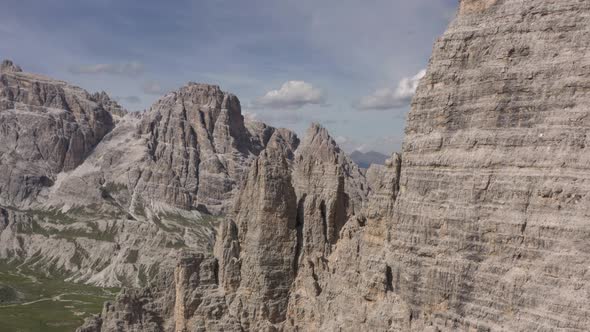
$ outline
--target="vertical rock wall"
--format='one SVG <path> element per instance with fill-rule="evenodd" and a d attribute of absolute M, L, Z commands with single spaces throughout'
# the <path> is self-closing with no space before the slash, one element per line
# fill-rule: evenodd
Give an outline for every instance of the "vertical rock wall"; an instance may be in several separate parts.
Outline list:
<path fill-rule="evenodd" d="M 458 16 L 436 44 L 426 76 L 421 82 L 409 113 L 402 156 L 393 155 L 386 166 L 370 168 L 364 176 L 343 155 L 323 129 L 313 126 L 303 144 L 291 156 L 271 143 L 254 165 L 233 214 L 220 233 L 216 249 L 219 282 L 206 293 L 207 305 L 194 308 L 186 325 L 186 300 L 175 307 L 183 313 L 182 330 L 350 331 L 586 331 L 590 323 L 590 275 L 587 268 L 590 257 L 590 138 L 590 3 L 576 0 L 461 0 Z M 217 307 L 216 315 L 203 313 L 213 303 L 226 303 Z M 185 290 L 203 292 L 199 284 Z M 162 314 L 165 321 L 176 321 L 170 315 Z"/>
<path fill-rule="evenodd" d="M 59 172 L 72 170 L 81 164 L 103 137 L 113 129 L 114 125 L 110 110 L 116 103 L 107 98 L 100 100 L 82 89 L 46 77 L 22 72 L 21 68 L 6 59 L 0 67 L 0 204 L 20 206 L 32 203 L 42 189 L 52 186 Z"/>
<path fill-rule="evenodd" d="M 477 330 L 546 331 L 588 328 L 590 281 L 587 269 L 590 229 L 590 154 L 588 149 L 590 128 L 590 2 L 569 0 L 559 1 L 539 0 L 465 1 L 461 1 L 461 13 L 435 45 L 427 74 L 418 88 L 408 120 L 404 145 L 400 195 L 391 220 L 391 257 L 394 273 L 400 273 L 399 295 L 412 307 L 413 316 L 447 329 Z"/>

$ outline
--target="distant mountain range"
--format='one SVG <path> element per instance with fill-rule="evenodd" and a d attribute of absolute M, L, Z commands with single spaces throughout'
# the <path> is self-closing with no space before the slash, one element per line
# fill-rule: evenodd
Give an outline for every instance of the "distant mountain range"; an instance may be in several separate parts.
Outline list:
<path fill-rule="evenodd" d="M 373 151 L 363 152 L 356 150 L 350 154 L 351 159 L 361 168 L 368 168 L 372 164 L 384 164 L 388 156 L 379 152 Z"/>

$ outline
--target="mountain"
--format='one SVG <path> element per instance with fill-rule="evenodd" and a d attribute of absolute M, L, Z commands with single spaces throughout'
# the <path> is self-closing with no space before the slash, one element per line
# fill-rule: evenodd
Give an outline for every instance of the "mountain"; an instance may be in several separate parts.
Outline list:
<path fill-rule="evenodd" d="M 254 160 L 229 214 L 225 216 L 212 254 L 180 252 L 174 271 L 164 271 L 152 287 L 126 291 L 78 331 L 374 331 L 574 331 L 587 330 L 590 286 L 587 263 L 590 258 L 588 209 L 590 202 L 589 114 L 589 100 L 590 4 L 579 0 L 461 0 L 457 17 L 437 41 L 425 77 L 421 80 L 408 117 L 402 154 L 393 154 L 384 165 L 372 165 L 364 175 L 321 127 L 312 126 L 301 144 L 290 144 L 289 136 L 275 131 L 264 149 Z"/>
<path fill-rule="evenodd" d="M 145 290 L 137 290 L 120 296 L 117 302 L 105 308 L 101 316 L 90 320 L 81 331 L 115 331 L 119 325 L 128 331 L 241 330 L 269 330 L 284 322 L 289 311 L 298 309 L 292 301 L 306 301 L 291 292 L 293 285 L 298 284 L 314 293 L 321 292 L 321 286 L 317 284 L 316 274 L 324 273 L 325 264 L 346 230 L 348 220 L 361 212 L 363 202 L 368 194 L 368 183 L 359 168 L 339 147 L 323 127 L 313 124 L 300 144 L 292 144 L 293 133 L 276 131 L 265 148 L 253 163 L 232 209 L 219 229 L 214 255 L 186 252 L 181 252 L 175 270 L 162 274 L 159 279 L 160 284 Z M 139 317 L 132 322 L 123 317 Z M 160 303 L 155 309 L 152 303 Z M 302 303 L 302 308 L 310 304 Z"/>
<path fill-rule="evenodd" d="M 217 86 L 191 83 L 161 98 L 145 113 L 128 113 L 104 92 L 92 94 L 82 89 L 51 78 L 24 72 L 10 61 L 3 61 L 0 70 L 0 229 L 0 258 L 33 270 L 99 286 L 142 286 L 168 265 L 172 266 L 176 251 L 185 248 L 206 252 L 212 251 L 216 223 L 220 215 L 225 214 L 250 164 L 265 147 L 272 135 L 279 130 L 260 123 L 246 123 L 241 113 L 240 102 L 234 95 L 224 92 Z M 297 144 L 298 138 L 293 134 L 289 144 Z"/>
<path fill-rule="evenodd" d="M 107 99 L 100 99 L 79 88 L 41 76 L 22 72 L 21 68 L 8 61 L 3 61 L 0 67 L 0 122 L 2 130 L 0 132 L 0 154 L 2 162 L 0 166 L 0 203 L 7 205 L 22 206 L 30 205 L 44 188 L 52 186 L 55 180 L 55 174 L 72 170 L 79 166 L 104 137 L 114 128 L 114 119 L 109 111 L 114 103 Z"/>
<path fill-rule="evenodd" d="M 377 164 L 384 165 L 388 157 L 387 155 L 374 151 L 363 152 L 356 150 L 350 154 L 350 158 L 358 165 L 362 168 L 369 168 L 373 164 Z"/>

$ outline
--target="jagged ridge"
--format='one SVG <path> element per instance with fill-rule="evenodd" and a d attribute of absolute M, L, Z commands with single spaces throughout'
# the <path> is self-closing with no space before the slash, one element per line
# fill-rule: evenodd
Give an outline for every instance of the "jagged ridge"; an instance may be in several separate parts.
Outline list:
<path fill-rule="evenodd" d="M 258 159 L 265 166 L 252 169 L 244 194 L 264 202 L 259 210 L 237 203 L 236 214 L 227 221 L 218 242 L 219 283 L 178 287 L 202 274 L 216 271 L 189 257 L 175 269 L 184 278 L 170 282 L 158 299 L 175 297 L 177 301 L 156 314 L 165 323 L 156 331 L 214 330 L 431 331 L 523 331 L 586 330 L 588 323 L 588 255 L 589 157 L 585 151 L 588 144 L 588 78 L 587 54 L 590 47 L 590 4 L 575 0 L 554 1 L 546 0 L 461 0 L 458 16 L 437 43 L 426 75 L 419 87 L 409 115 L 402 156 L 393 155 L 385 166 L 375 166 L 367 171 L 368 199 L 360 212 L 341 197 L 354 197 L 355 181 L 346 177 L 346 159 L 340 159 L 330 140 L 314 127 L 291 161 L 281 156 L 274 160 Z M 112 313 L 95 319 L 109 323 L 118 320 Z M 199 264 L 204 270 L 186 269 L 186 260 Z M 322 150 L 322 155 L 304 152 L 309 146 Z M 277 241 L 269 245 L 273 233 L 277 233 Z M 282 204 L 268 204 L 267 198 Z M 98 328 L 85 331 L 112 331 Z"/>
<path fill-rule="evenodd" d="M 105 286 L 140 286 L 174 263 L 170 258 L 180 247 L 206 252 L 212 251 L 216 217 L 208 215 L 225 213 L 243 178 L 249 165 L 265 146 L 276 129 L 260 123 L 245 123 L 241 113 L 239 99 L 216 86 L 192 83 L 163 97 L 146 113 L 127 112 L 104 92 L 92 94 L 64 82 L 25 72 L 10 61 L 4 61 L 1 66 L 0 93 L 0 166 L 0 209 L 2 225 L 0 229 L 0 258 L 22 263 L 36 270 L 47 271 L 71 280 Z"/>

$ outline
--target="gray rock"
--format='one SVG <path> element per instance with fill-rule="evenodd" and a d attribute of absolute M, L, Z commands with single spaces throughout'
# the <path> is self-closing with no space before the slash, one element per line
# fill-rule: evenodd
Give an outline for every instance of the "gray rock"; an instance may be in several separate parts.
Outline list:
<path fill-rule="evenodd" d="M 172 324 L 180 320 L 171 313 L 161 315 L 169 325 L 163 331 L 201 330 L 368 331 L 587 331 L 590 284 L 587 274 L 590 195 L 588 142 L 588 76 L 587 54 L 590 47 L 590 4 L 576 0 L 461 0 L 459 14 L 436 44 L 427 72 L 416 93 L 408 119 L 402 157 L 394 155 L 385 166 L 371 167 L 364 178 L 356 172 L 321 129 L 314 127 L 290 160 L 286 148 L 275 149 L 276 158 L 266 158 L 263 152 L 250 171 L 242 196 L 236 208 L 221 230 L 215 252 L 219 266 L 218 283 L 204 298 L 218 301 L 221 292 L 228 306 L 219 310 L 215 320 L 229 325 L 190 325 L 209 319 L 197 308 L 192 316 L 182 310 L 182 326 Z M 182 297 L 200 284 L 187 287 L 184 276 L 166 287 L 180 291 Z"/>
<path fill-rule="evenodd" d="M 526 331 L 587 330 L 589 322 L 586 314 L 590 308 L 583 295 L 590 291 L 590 280 L 586 274 L 589 195 L 590 183 L 587 179 L 590 157 L 587 152 L 589 119 L 587 79 L 590 69 L 586 64 L 590 44 L 590 2 L 541 0 L 463 1 L 459 15 L 435 45 L 428 71 L 415 96 L 406 129 L 399 196 L 391 220 L 390 263 L 394 272 L 400 274 L 399 295 L 413 312 L 412 328 L 417 331 L 431 324 L 441 330 Z"/>
<path fill-rule="evenodd" d="M 222 92 L 218 86 L 190 83 L 189 85 L 165 96 L 155 103 L 142 121 L 138 130 L 140 135 L 146 135 L 148 142 L 148 151 L 151 162 L 139 180 L 136 190 L 144 199 L 164 202 L 173 206 L 185 209 L 195 208 L 217 214 L 225 212 L 250 163 L 263 149 L 265 142 L 258 136 L 252 135 L 245 126 L 239 101 L 234 95 Z M 266 127 L 266 135 L 273 132 L 274 128 Z"/>
<path fill-rule="evenodd" d="M 0 62 L 0 72 L 7 72 L 5 73 L 12 72 L 22 72 L 22 70 L 20 66 L 14 64 L 11 60 L 3 60 L 1 64 Z"/>
<path fill-rule="evenodd" d="M 362 210 L 362 202 L 369 189 L 361 171 L 336 144 L 324 128 L 313 124 L 301 146 L 291 132 L 277 130 L 270 138 L 265 148 L 253 163 L 231 213 L 220 227 L 214 258 L 208 258 L 208 266 L 218 264 L 219 268 L 202 270 L 204 257 L 181 257 L 175 273 L 175 281 L 168 284 L 168 290 L 175 289 L 176 299 L 172 313 L 159 313 L 169 328 L 161 331 L 190 331 L 203 329 L 217 331 L 242 329 L 272 331 L 288 328 L 287 318 L 303 317 L 303 310 L 319 303 L 306 303 L 312 299 L 301 295 L 310 292 L 319 296 L 321 292 L 318 276 L 330 273 L 325 264 L 345 232 L 344 223 Z M 206 281 L 198 282 L 193 276 L 208 270 Z M 208 310 L 215 306 L 215 316 Z M 101 331 L 114 331 L 104 327 Z M 103 315 L 101 319 L 110 319 Z M 87 326 L 94 324 L 91 320 Z"/>
<path fill-rule="evenodd" d="M 0 205 L 25 206 L 35 201 L 36 197 L 42 189 L 52 186 L 59 172 L 71 170 L 79 166 L 105 135 L 112 130 L 114 126 L 111 114 L 85 90 L 48 78 L 23 72 L 9 61 L 3 61 L 0 73 L 0 143 Z"/>
<path fill-rule="evenodd" d="M 0 231 L 0 259 L 15 260 L 39 271 L 56 274 L 69 280 L 103 286 L 143 286 L 160 271 L 174 267 L 174 258 L 178 249 L 187 248 L 202 252 L 212 252 L 216 218 L 201 212 L 225 213 L 242 181 L 249 165 L 265 146 L 275 131 L 283 133 L 291 146 L 299 142 L 294 134 L 257 123 L 244 124 L 237 98 L 221 91 L 218 87 L 193 83 L 162 98 L 146 113 L 129 113 L 103 92 L 92 94 L 63 82 L 33 74 L 17 71 L 11 63 L 5 62 L 2 68 L 0 88 L 0 211 L 4 211 L 4 226 Z"/>

